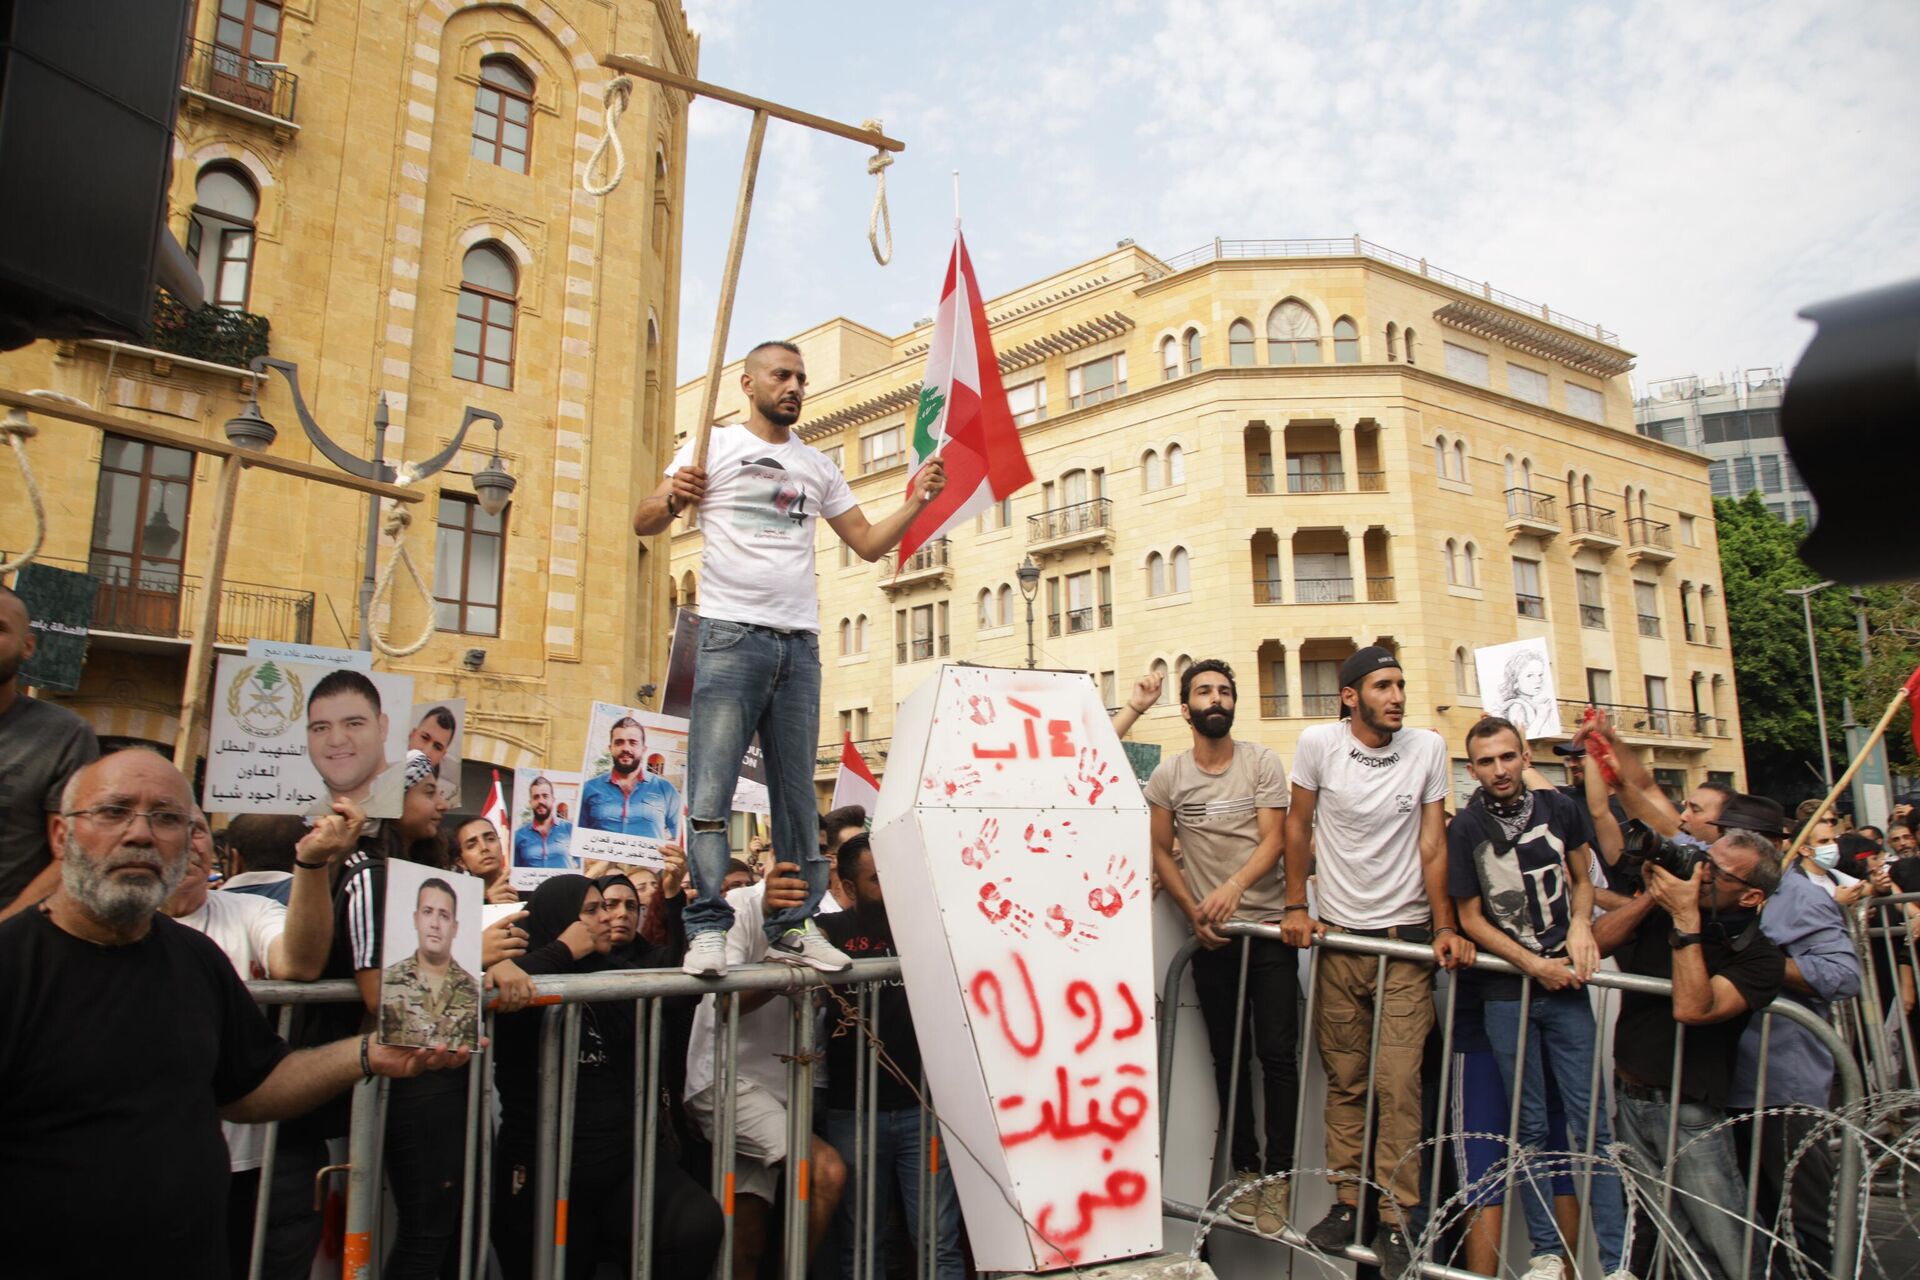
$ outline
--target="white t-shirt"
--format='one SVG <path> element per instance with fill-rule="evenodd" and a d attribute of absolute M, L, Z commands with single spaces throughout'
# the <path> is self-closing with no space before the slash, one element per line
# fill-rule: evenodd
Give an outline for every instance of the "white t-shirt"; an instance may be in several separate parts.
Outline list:
<path fill-rule="evenodd" d="M 1373 929 L 1425 923 L 1431 914 L 1418 847 L 1422 806 L 1449 796 L 1448 759 L 1444 741 L 1430 729 L 1402 729 L 1382 748 L 1368 747 L 1354 737 L 1346 720 L 1309 727 L 1298 739 L 1291 782 L 1318 795 L 1314 817 L 1315 874 L 1320 915 L 1332 925 Z"/>
<path fill-rule="evenodd" d="M 272 945 L 284 932 L 287 912 L 285 906 L 263 895 L 217 891 L 210 892 L 201 910 L 178 919 L 178 923 L 204 933 L 222 949 L 243 981 L 271 977 L 268 961 Z M 263 1161 L 266 1131 L 263 1125 L 221 1122 L 229 1149 L 231 1171 L 259 1169 Z"/>
<path fill-rule="evenodd" d="M 776 1056 L 788 1053 L 791 1012 L 788 1000 L 777 998 L 739 1016 L 737 1078 L 759 1084 L 784 1104 L 787 1098 L 787 1065 Z M 769 947 L 764 930 L 764 883 L 740 887 L 724 895 L 736 914 L 727 935 L 727 961 L 730 969 L 764 962 Z M 711 1088 L 714 1082 L 715 997 L 704 997 L 696 1012 L 689 1043 L 685 1092 L 690 1097 Z M 823 896 L 815 914 L 831 914 L 841 909 L 830 895 Z"/>
<path fill-rule="evenodd" d="M 706 466 L 708 485 L 699 513 L 704 546 L 697 606 L 701 617 L 790 630 L 819 631 L 815 567 L 814 520 L 836 517 L 857 505 L 842 473 L 824 454 L 793 436 L 780 445 L 769 445 L 742 425 L 713 429 Z M 690 463 L 694 441 L 690 438 L 671 459 L 665 474 L 670 476 Z"/>

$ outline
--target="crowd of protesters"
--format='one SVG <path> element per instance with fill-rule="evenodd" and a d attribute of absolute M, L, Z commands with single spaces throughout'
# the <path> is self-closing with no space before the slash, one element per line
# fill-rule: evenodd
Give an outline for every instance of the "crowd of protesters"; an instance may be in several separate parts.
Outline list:
<path fill-rule="evenodd" d="M 1296 1231 L 1328 1253 L 1362 1246 L 1397 1280 L 1431 1205 L 1419 1147 L 1436 1132 L 1470 1215 L 1460 1255 L 1473 1271 L 1494 1272 L 1503 1192 L 1488 1176 L 1502 1145 L 1466 1135 L 1502 1131 L 1517 1100 L 1519 1145 L 1545 1151 L 1604 1150 L 1616 1135 L 1653 1171 L 1676 1149 L 1674 1233 L 1714 1275 L 1744 1275 L 1740 1218 L 1754 1168 L 1760 1222 L 1791 1199 L 1796 1249 L 1816 1268 L 1831 1265 L 1826 1216 L 1834 1170 L 1809 1117 L 1770 1109 L 1828 1104 L 1836 1067 L 1818 1037 L 1775 1018 L 1762 1077 L 1758 1011 L 1781 995 L 1821 1014 L 1862 991 L 1863 967 L 1844 913 L 1920 929 L 1920 912 L 1874 899 L 1920 889 L 1916 819 L 1903 808 L 1885 832 L 1821 825 L 1784 860 L 1796 826 L 1776 803 L 1709 782 L 1675 805 L 1603 718 L 1584 725 L 1566 749 L 1574 782 L 1557 790 L 1536 770 L 1522 730 L 1498 716 L 1478 720 L 1460 744 L 1477 790 L 1453 813 L 1446 742 L 1405 724 L 1406 678 L 1392 651 L 1368 647 L 1344 664 L 1341 718 L 1303 733 L 1293 761 L 1232 735 L 1237 689 L 1228 664 L 1202 660 L 1180 674 L 1178 699 L 1193 745 L 1163 760 L 1146 786 L 1155 879 L 1199 940 L 1192 972 L 1223 1109 L 1238 1077 L 1226 1211 L 1248 1231 Z M 245 1276 L 263 1200 L 262 1276 L 306 1276 L 330 1233 L 315 1179 L 339 1158 L 352 1084 L 388 1076 L 382 1166 L 390 1202 L 382 1276 L 452 1276 L 467 1205 L 469 1054 L 380 1044 L 381 925 L 389 864 L 399 860 L 477 879 L 503 912 L 482 936 L 496 1123 L 488 1237 L 502 1275 L 534 1271 L 542 1011 L 534 1005 L 536 977 L 689 966 L 687 916 L 696 903 L 682 847 L 664 843 L 659 870 L 599 864 L 515 891 L 501 834 L 487 818 L 451 814 L 431 754 L 408 751 L 400 816 L 372 822 L 344 798 L 326 818 L 236 816 L 217 834 L 172 763 L 141 748 L 101 754 L 77 717 L 19 691 L 15 676 L 30 638 L 22 603 L 0 587 L 0 1040 L 0 1214 L 14 1275 L 109 1275 L 164 1259 L 175 1274 Z M 777 1260 L 780 1215 L 800 1212 L 815 1275 L 852 1276 L 857 1213 L 846 1188 L 872 1181 L 881 1266 L 927 1255 L 941 1280 L 965 1275 L 968 1251 L 944 1147 L 925 1150 L 912 1013 L 898 982 L 874 993 L 891 1068 L 876 1079 L 872 1125 L 855 1118 L 858 1035 L 837 1000 L 817 999 L 823 1050 L 809 1151 L 789 1151 L 787 1043 L 794 1005 L 770 991 L 662 999 L 656 1045 L 628 999 L 584 1005 L 572 1072 L 573 1127 L 566 1236 L 570 1275 L 630 1274 L 635 1184 L 648 1168 L 655 1274 L 707 1275 L 720 1254 L 724 1218 L 706 1177 L 724 1103 L 730 1103 L 734 1277 L 749 1280 Z M 897 955 L 862 810 L 819 817 L 819 845 L 789 857 L 758 838 L 726 867 L 724 966 L 780 959 L 782 929 L 817 894 L 818 955 Z M 1582 1205 L 1568 1176 L 1518 1178 L 1533 1280 L 1561 1278 L 1584 1211 L 1607 1276 L 1646 1274 L 1646 1230 L 1628 1257 L 1627 1202 L 1612 1165 L 1601 1162 Z M 1421 962 L 1324 948 L 1314 971 L 1312 1041 L 1328 1085 L 1325 1158 L 1297 1149 L 1303 950 L 1333 932 L 1416 943 L 1431 951 Z M 1606 1036 L 1584 988 L 1604 959 L 1671 983 L 1671 994 L 1621 996 L 1605 1090 L 1588 1083 Z M 261 979 L 352 981 L 359 1003 L 301 1006 L 280 1035 L 241 984 Z M 1318 1224 L 1294 1227 L 1286 1171 L 1317 1163 L 1331 1169 L 1336 1203 Z M 1869 958 L 1895 1019 L 1914 1016 L 1914 973 L 1904 948 Z M 636 1082 L 648 1055 L 660 1064 L 651 1164 L 634 1147 Z M 738 1075 L 731 1099 L 717 1097 L 714 1047 L 729 999 L 738 1004 Z M 1441 1011 L 1452 1005 L 1453 1092 L 1441 1105 L 1429 1096 Z M 782 1171 L 795 1156 L 806 1160 L 806 1202 L 783 1205 Z M 1116 721 L 1123 730 L 1160 692 L 1145 679 Z M 1751 1273 L 1787 1274 L 1784 1250 L 1758 1247 Z M 266 1121 L 278 1121 L 271 1180 L 262 1177 Z M 1223 934 L 1232 921 L 1273 927 L 1259 938 Z"/>

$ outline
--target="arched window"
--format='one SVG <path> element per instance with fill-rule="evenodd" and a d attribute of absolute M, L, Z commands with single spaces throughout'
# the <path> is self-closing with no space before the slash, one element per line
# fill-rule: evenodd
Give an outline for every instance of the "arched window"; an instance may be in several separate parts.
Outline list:
<path fill-rule="evenodd" d="M 534 80 L 518 62 L 502 55 L 484 58 L 480 65 L 480 83 L 476 90 L 472 129 L 471 155 L 521 175 L 528 171 Z"/>
<path fill-rule="evenodd" d="M 989 629 L 996 625 L 993 611 L 994 595 L 991 589 L 982 589 L 978 595 L 977 604 L 977 628 L 981 630 Z"/>
<path fill-rule="evenodd" d="M 1453 478 L 1463 483 L 1467 482 L 1467 451 L 1464 439 L 1456 439 L 1453 444 L 1454 463 L 1453 470 Z"/>
<path fill-rule="evenodd" d="M 485 243 L 468 250 L 464 258 L 453 358 L 454 377 L 500 388 L 511 388 L 516 324 L 516 271 L 510 258 L 497 244 Z"/>
<path fill-rule="evenodd" d="M 697 607 L 698 600 L 697 593 L 697 579 L 690 569 L 682 578 L 680 599 L 682 607 L 693 608 Z"/>
<path fill-rule="evenodd" d="M 1163 369 L 1163 380 L 1172 380 L 1180 374 L 1180 354 L 1178 342 L 1172 337 L 1167 337 L 1161 345 L 1161 350 Z"/>
<path fill-rule="evenodd" d="M 1415 337 L 1415 330 L 1409 326 L 1404 332 L 1405 355 L 1406 361 L 1409 365 L 1416 364 Z"/>
<path fill-rule="evenodd" d="M 1522 487 L 1531 490 L 1533 480 L 1530 459 L 1522 457 L 1520 467 L 1520 482 Z"/>
<path fill-rule="evenodd" d="M 1149 449 L 1143 453 L 1141 460 L 1141 482 L 1143 492 L 1155 490 L 1161 486 L 1160 458 L 1157 450 Z"/>
<path fill-rule="evenodd" d="M 1013 616 L 1012 610 L 1013 590 L 1012 586 L 1008 584 L 1002 584 L 998 590 L 998 617 L 1001 625 L 1007 625 L 1011 623 Z"/>
<path fill-rule="evenodd" d="M 195 260 L 207 297 L 218 307 L 245 311 L 249 298 L 258 198 L 252 179 L 238 166 L 214 163 L 201 170 L 196 185 L 196 198 L 188 233 L 188 254 Z"/>
<path fill-rule="evenodd" d="M 1150 666 L 1150 671 L 1153 676 L 1159 677 L 1160 683 L 1160 693 L 1157 705 L 1165 705 L 1171 702 L 1176 691 L 1172 686 L 1172 682 L 1166 679 L 1168 672 L 1167 662 L 1160 659 L 1155 659 Z"/>
<path fill-rule="evenodd" d="M 1570 507 L 1579 504 L 1579 485 L 1577 473 L 1570 470 L 1566 475 L 1567 497 L 1567 502 Z"/>
<path fill-rule="evenodd" d="M 1343 316 L 1336 320 L 1333 328 L 1335 359 L 1337 363 L 1357 363 L 1360 359 L 1360 350 L 1357 327 L 1351 318 Z"/>
<path fill-rule="evenodd" d="M 856 618 L 854 626 L 854 634 L 855 652 L 860 653 L 867 652 L 869 640 L 869 621 L 867 615 L 861 614 Z"/>
<path fill-rule="evenodd" d="M 1444 435 L 1436 435 L 1433 444 L 1436 475 L 1443 479 L 1448 477 L 1448 445 Z"/>
<path fill-rule="evenodd" d="M 1168 485 L 1179 485 L 1185 482 L 1184 449 L 1178 444 L 1173 444 L 1168 446 L 1165 456 L 1166 480 Z"/>
<path fill-rule="evenodd" d="M 1470 695 L 1472 691 L 1471 681 L 1473 670 L 1473 665 L 1467 650 L 1463 647 L 1456 647 L 1453 656 L 1453 668 L 1457 694 Z"/>
<path fill-rule="evenodd" d="M 839 640 L 840 652 L 843 656 L 853 653 L 853 628 L 851 619 L 843 617 L 839 623 Z"/>
<path fill-rule="evenodd" d="M 1317 321 L 1310 309 L 1297 300 L 1289 299 L 1275 306 L 1268 319 L 1268 340 L 1269 360 L 1270 364 L 1311 364 L 1320 362 L 1320 333 Z"/>
<path fill-rule="evenodd" d="M 1203 368 L 1201 343 L 1201 335 L 1197 329 L 1188 329 L 1184 341 L 1187 373 L 1199 372 Z"/>
<path fill-rule="evenodd" d="M 1175 547 L 1168 560 L 1168 590 L 1174 594 L 1190 591 L 1190 556 L 1184 547 Z"/>
<path fill-rule="evenodd" d="M 1503 488 L 1510 489 L 1516 487 L 1516 463 L 1513 455 L 1509 453 L 1503 457 Z"/>
<path fill-rule="evenodd" d="M 1450 538 L 1444 544 L 1443 553 L 1445 561 L 1445 571 L 1446 579 L 1449 585 L 1457 585 L 1458 581 L 1457 566 L 1457 541 Z"/>
<path fill-rule="evenodd" d="M 1170 683 L 1175 687 L 1175 695 L 1177 696 L 1179 684 L 1187 671 L 1192 665 L 1193 661 L 1189 655 L 1181 654 L 1176 660 Z"/>
<path fill-rule="evenodd" d="M 1398 328 L 1394 322 L 1388 322 L 1385 329 L 1385 341 L 1387 358 L 1391 363 L 1397 359 L 1397 349 Z"/>
<path fill-rule="evenodd" d="M 1255 362 L 1254 330 L 1246 320 L 1236 319 L 1229 327 L 1229 342 L 1230 364 L 1234 366 L 1252 366 Z"/>
<path fill-rule="evenodd" d="M 1477 586 L 1477 571 L 1476 567 L 1477 545 L 1470 540 L 1463 544 L 1461 575 L 1461 585 L 1471 588 Z"/>
<path fill-rule="evenodd" d="M 1151 598 L 1166 594 L 1166 563 L 1164 557 L 1157 551 L 1150 554 L 1147 560 L 1148 594 Z"/>

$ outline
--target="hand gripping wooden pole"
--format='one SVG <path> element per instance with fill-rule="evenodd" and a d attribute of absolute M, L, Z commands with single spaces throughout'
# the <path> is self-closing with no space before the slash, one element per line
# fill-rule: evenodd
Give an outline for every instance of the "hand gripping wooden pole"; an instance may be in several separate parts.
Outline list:
<path fill-rule="evenodd" d="M 1908 700 L 1905 686 L 1894 693 L 1881 717 L 1871 733 L 1856 752 L 1852 761 L 1824 799 L 1821 805 L 1803 826 L 1787 851 L 1788 858 L 1805 845 L 1812 827 L 1830 812 L 1839 795 L 1849 787 L 1854 777 L 1863 766 L 1887 731 L 1893 719 Z"/>
<path fill-rule="evenodd" d="M 705 466 L 718 393 L 718 379 L 723 362 L 767 120 L 775 118 L 872 146 L 881 152 L 903 152 L 905 144 L 881 133 L 878 129 L 847 124 L 668 71 L 642 59 L 612 54 L 601 62 L 607 69 L 753 111 L 753 120 L 744 159 L 730 241 L 721 284 L 697 430 L 691 460 L 695 467 Z"/>

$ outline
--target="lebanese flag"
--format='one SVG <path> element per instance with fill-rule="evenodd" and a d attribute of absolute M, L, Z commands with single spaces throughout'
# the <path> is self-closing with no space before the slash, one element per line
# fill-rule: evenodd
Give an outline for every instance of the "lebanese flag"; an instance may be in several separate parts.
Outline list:
<path fill-rule="evenodd" d="M 836 780 L 830 807 L 835 809 L 851 804 L 861 805 L 870 823 L 875 816 L 879 795 L 879 784 L 861 754 L 856 748 L 850 734 L 845 734 L 840 766 Z"/>
<path fill-rule="evenodd" d="M 493 770 L 492 775 L 492 784 L 483 815 L 494 824 L 503 848 L 510 849 L 511 819 L 498 770 Z"/>
<path fill-rule="evenodd" d="M 1910 676 L 1904 687 L 1912 717 L 1910 729 L 1916 752 L 1920 754 L 1920 666 Z"/>
<path fill-rule="evenodd" d="M 991 342 L 981 296 L 963 238 L 958 233 L 943 287 L 912 432 L 912 467 L 906 495 L 911 499 L 919 472 L 936 453 L 944 460 L 947 484 L 939 496 L 911 522 L 899 545 L 899 564 L 915 551 L 996 502 L 1008 497 L 1034 479 L 1010 411 Z"/>

